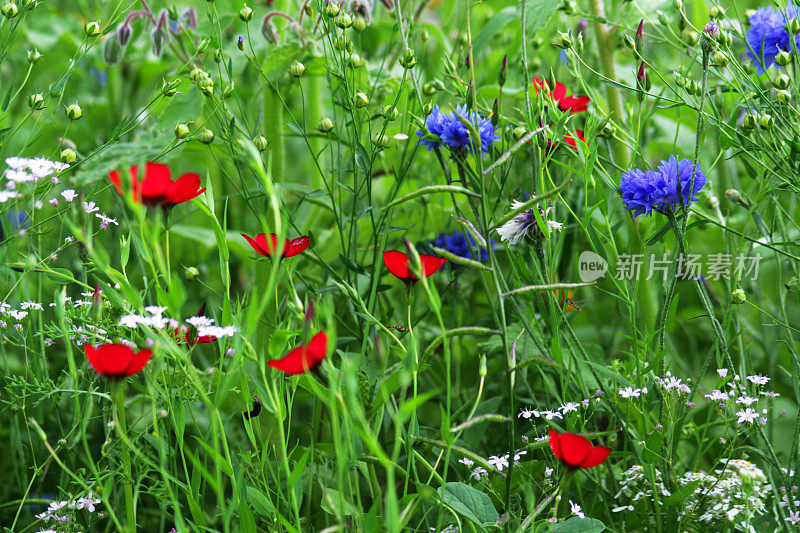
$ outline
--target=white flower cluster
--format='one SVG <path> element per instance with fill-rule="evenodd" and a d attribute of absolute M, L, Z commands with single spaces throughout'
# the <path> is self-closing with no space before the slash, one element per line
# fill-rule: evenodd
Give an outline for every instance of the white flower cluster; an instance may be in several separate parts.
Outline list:
<path fill-rule="evenodd" d="M 770 381 L 770 378 L 759 374 L 746 376 L 746 382 L 738 375 L 734 375 L 732 379 L 728 379 L 728 370 L 723 368 L 717 370 L 722 381 L 722 386 L 703 396 L 707 399 L 718 404 L 719 409 L 729 408 L 735 415 L 737 424 L 753 424 L 757 423 L 763 425 L 767 423 L 767 409 L 757 405 L 760 399 L 764 398 L 771 399 L 780 395 L 772 391 L 759 390 L 758 389 Z M 749 393 L 747 381 L 758 390 L 758 394 L 754 396 Z"/>
<path fill-rule="evenodd" d="M 53 520 L 59 524 L 70 522 L 71 514 L 63 514 L 68 510 L 85 510 L 91 513 L 95 512 L 96 508 L 95 506 L 100 504 L 101 500 L 94 498 L 92 493 L 89 493 L 88 497 L 76 500 L 62 501 L 57 501 L 51 502 L 46 510 L 39 514 L 35 515 L 36 518 L 46 522 Z"/>
<path fill-rule="evenodd" d="M 541 410 L 530 408 L 523 408 L 518 415 L 518 418 L 530 419 L 533 418 L 543 418 L 546 420 L 563 419 L 564 415 L 571 412 L 578 412 L 579 408 L 588 406 L 590 402 L 590 399 L 583 399 L 580 403 L 574 402 L 568 402 L 554 410 Z"/>
<path fill-rule="evenodd" d="M 149 306 L 145 308 L 147 315 L 131 314 L 124 315 L 120 318 L 119 325 L 128 328 L 134 329 L 141 325 L 160 330 L 167 328 L 183 333 L 187 332 L 190 326 L 197 329 L 197 336 L 202 337 L 209 336 L 218 338 L 234 336 L 238 330 L 235 326 L 215 326 L 212 318 L 201 316 L 195 316 L 191 317 L 186 320 L 189 326 L 185 325 L 174 319 L 169 318 L 162 316 L 167 308 L 156 306 Z"/>
<path fill-rule="evenodd" d="M 688 384 L 689 379 L 685 382 L 679 378 L 672 376 L 671 372 L 668 371 L 664 378 L 656 378 L 656 383 L 666 391 L 672 391 L 677 393 L 690 394 L 691 390 Z"/>
<path fill-rule="evenodd" d="M 61 162 L 56 162 L 40 157 L 30 159 L 18 157 L 11 157 L 4 160 L 8 168 L 4 173 L 4 177 L 9 181 L 6 184 L 6 188 L 12 190 L 20 183 L 34 182 L 40 179 L 50 177 L 69 168 L 69 165 Z M 54 183 L 58 182 L 57 178 L 53 178 Z"/>
<path fill-rule="evenodd" d="M 487 463 L 495 468 L 499 472 L 500 472 L 509 467 L 509 461 L 512 454 L 505 454 L 501 456 L 492 455 L 488 458 Z M 470 477 L 479 480 L 488 476 L 488 472 L 485 468 L 478 466 L 472 470 Z M 527 451 L 522 450 L 514 453 L 513 458 L 514 466 L 517 466 L 522 456 L 527 454 Z M 470 468 L 475 464 L 474 461 L 464 456 L 459 462 Z"/>

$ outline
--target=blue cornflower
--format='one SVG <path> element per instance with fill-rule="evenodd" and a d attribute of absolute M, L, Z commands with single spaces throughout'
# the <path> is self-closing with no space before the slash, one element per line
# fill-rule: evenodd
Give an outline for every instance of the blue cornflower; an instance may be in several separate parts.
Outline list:
<path fill-rule="evenodd" d="M 477 148 L 471 139 L 467 127 L 458 119 L 459 115 L 475 126 L 480 136 L 480 152 L 488 152 L 489 146 L 495 141 L 495 128 L 489 120 L 476 112 L 468 112 L 464 105 L 459 105 L 452 113 L 442 113 L 437 105 L 426 119 L 426 132 L 419 130 L 415 133 L 421 137 L 429 134 L 439 137 L 438 141 L 433 140 L 421 139 L 419 143 L 428 146 L 429 150 L 444 144 L 453 150 L 466 149 L 472 152 L 478 152 Z"/>
<path fill-rule="evenodd" d="M 633 211 L 634 218 L 642 214 L 650 215 L 653 209 L 659 210 L 669 208 L 675 209 L 681 205 L 681 195 L 684 204 L 688 205 L 697 200 L 697 193 L 702 189 L 706 182 L 705 176 L 698 166 L 694 172 L 695 165 L 688 159 L 679 160 L 673 155 L 667 160 L 662 160 L 657 171 L 644 171 L 637 169 L 632 169 L 622 175 L 620 185 L 621 195 L 627 209 Z M 695 173 L 693 190 L 690 190 L 693 172 Z"/>
<path fill-rule="evenodd" d="M 792 52 L 791 37 L 786 29 L 787 18 L 797 18 L 800 14 L 800 10 L 790 2 L 787 6 L 785 15 L 771 6 L 762 7 L 756 10 L 754 14 L 749 17 L 750 28 L 747 34 L 748 54 L 757 66 L 757 74 L 761 75 L 767 69 L 774 64 L 776 55 L 781 51 Z M 800 46 L 800 36 L 795 37 L 795 42 Z"/>
<path fill-rule="evenodd" d="M 489 258 L 486 249 L 480 248 L 475 257 L 471 248 L 478 248 L 477 244 L 472 235 L 455 230 L 450 234 L 444 233 L 440 233 L 435 240 L 431 241 L 431 245 L 448 251 L 455 255 L 469 259 L 473 259 L 481 261 L 485 261 Z M 494 241 L 490 238 L 489 244 L 494 250 Z"/>

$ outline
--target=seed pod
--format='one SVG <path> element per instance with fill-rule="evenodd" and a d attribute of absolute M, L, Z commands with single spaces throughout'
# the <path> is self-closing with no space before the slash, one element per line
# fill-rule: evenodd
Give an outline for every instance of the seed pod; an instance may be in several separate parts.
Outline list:
<path fill-rule="evenodd" d="M 334 22 L 336 26 L 343 29 L 347 29 L 353 24 L 353 20 L 352 16 L 347 13 L 343 13 L 335 18 Z"/>
<path fill-rule="evenodd" d="M 714 52 L 711 58 L 711 64 L 716 67 L 723 68 L 727 66 L 728 60 L 727 56 L 723 52 L 718 50 Z"/>
<path fill-rule="evenodd" d="M 233 82 L 229 82 L 225 87 L 222 94 L 222 98 L 225 99 L 230 98 L 233 94 L 235 90 L 235 83 Z"/>
<path fill-rule="evenodd" d="M 357 16 L 353 22 L 352 26 L 354 30 L 358 32 L 364 32 L 368 25 L 366 19 L 361 16 Z"/>
<path fill-rule="evenodd" d="M 688 46 L 692 47 L 697 45 L 699 41 L 699 35 L 695 32 L 689 31 L 684 33 L 683 38 L 684 41 Z"/>
<path fill-rule="evenodd" d="M 29 63 L 34 64 L 38 63 L 43 55 L 35 48 L 33 48 L 27 51 L 27 59 Z"/>
<path fill-rule="evenodd" d="M 776 99 L 780 103 L 784 105 L 788 105 L 791 100 L 791 93 L 786 90 L 777 90 L 776 93 Z"/>
<path fill-rule="evenodd" d="M 744 290 L 740 288 L 736 288 L 732 293 L 732 303 L 737 305 L 745 303 L 746 299 L 746 294 Z"/>
<path fill-rule="evenodd" d="M 268 147 L 268 140 L 264 136 L 260 135 L 253 139 L 253 143 L 258 151 L 265 151 Z"/>
<path fill-rule="evenodd" d="M 403 55 L 400 59 L 400 63 L 403 68 L 407 70 L 411 70 L 417 63 L 414 51 L 410 48 L 406 48 L 406 49 Z"/>
<path fill-rule="evenodd" d="M 337 16 L 340 12 L 340 8 L 338 4 L 334 1 L 328 3 L 324 10 L 325 13 L 328 17 L 333 18 Z"/>
<path fill-rule="evenodd" d="M 791 63 L 792 57 L 788 52 L 781 50 L 775 55 L 775 62 L 780 66 L 786 66 Z"/>
<path fill-rule="evenodd" d="M 396 120 L 399 116 L 399 112 L 395 106 L 389 104 L 389 106 L 384 107 L 382 114 L 389 120 L 392 121 Z"/>
<path fill-rule="evenodd" d="M 384 134 L 378 133 L 373 138 L 373 143 L 380 148 L 384 149 L 388 147 L 390 143 L 390 140 L 388 136 Z"/>
<path fill-rule="evenodd" d="M 171 97 L 177 94 L 181 81 L 180 79 L 176 79 L 169 82 L 165 81 L 163 82 L 161 91 L 163 95 L 167 97 Z"/>
<path fill-rule="evenodd" d="M 552 42 L 553 45 L 561 49 L 566 49 L 571 48 L 573 44 L 573 40 L 571 36 L 567 33 L 562 32 L 558 30 L 556 38 Z"/>
<path fill-rule="evenodd" d="M 759 127 L 764 130 L 771 130 L 774 125 L 774 120 L 772 116 L 768 114 L 764 114 L 759 117 L 758 122 Z"/>

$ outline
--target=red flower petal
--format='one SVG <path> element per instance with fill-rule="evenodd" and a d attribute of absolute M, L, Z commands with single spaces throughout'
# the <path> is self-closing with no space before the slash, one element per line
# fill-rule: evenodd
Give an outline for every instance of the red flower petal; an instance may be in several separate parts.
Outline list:
<path fill-rule="evenodd" d="M 415 278 L 408 268 L 409 257 L 406 254 L 398 251 L 387 251 L 383 253 L 383 260 L 386 267 L 393 275 L 402 280 L 407 282 L 413 280 Z"/>
<path fill-rule="evenodd" d="M 557 101 L 562 100 L 566 95 L 566 88 L 561 82 L 556 82 L 556 89 L 552 92 L 551 96 Z"/>
<path fill-rule="evenodd" d="M 446 263 L 446 259 L 435 256 L 420 254 L 420 258 L 422 265 L 422 271 L 424 276 L 428 277 L 437 271 Z"/>
<path fill-rule="evenodd" d="M 577 143 L 576 139 L 581 141 L 585 143 L 585 138 L 583 130 L 577 130 L 574 134 L 571 133 L 563 138 L 564 142 L 577 150 Z"/>
<path fill-rule="evenodd" d="M 105 375 L 105 371 L 102 365 L 102 360 L 99 355 L 97 350 L 90 344 L 86 344 L 84 347 L 84 351 L 90 364 L 98 374 Z"/>
<path fill-rule="evenodd" d="M 130 376 L 136 374 L 141 371 L 152 356 L 152 352 L 148 349 L 144 349 L 135 354 L 129 365 L 125 372 L 125 376 Z"/>
<path fill-rule="evenodd" d="M 554 429 L 550 428 L 549 433 L 550 438 L 549 441 L 550 447 L 553 453 L 557 460 L 562 461 L 564 460 L 561 454 L 559 440 L 559 435 Z"/>
<path fill-rule="evenodd" d="M 286 258 L 291 257 L 297 255 L 301 253 L 309 247 L 311 241 L 309 236 L 301 236 L 303 237 L 296 238 L 289 241 L 288 248 L 284 247 L 283 257 Z"/>
<path fill-rule="evenodd" d="M 190 200 L 205 192 L 205 188 L 200 189 L 200 178 L 198 174 L 192 173 L 183 174 L 183 175 L 171 185 L 168 194 L 168 201 L 172 204 L 179 204 Z"/>
<path fill-rule="evenodd" d="M 110 180 L 117 190 L 120 195 L 124 194 L 121 184 L 121 180 L 120 176 L 119 171 L 115 170 L 107 174 Z"/>
<path fill-rule="evenodd" d="M 592 451 L 592 445 L 588 440 L 578 435 L 570 433 L 564 433 L 559 436 L 560 451 L 562 455 L 562 462 L 573 468 L 579 467 Z"/>
<path fill-rule="evenodd" d="M 261 255 L 270 255 L 258 244 L 258 238 L 263 235 L 265 241 L 265 234 L 261 234 L 257 235 L 255 239 L 252 238 L 243 233 L 239 234 L 247 240 L 247 241 L 256 252 Z"/>
<path fill-rule="evenodd" d="M 148 205 L 157 205 L 162 203 L 166 200 L 173 184 L 171 177 L 171 172 L 168 166 L 160 163 L 151 162 L 146 164 L 145 175 L 141 185 L 141 190 L 142 202 Z"/>
<path fill-rule="evenodd" d="M 134 357 L 133 351 L 129 346 L 118 344 L 106 344 L 97 347 L 97 356 L 101 359 L 105 377 L 120 377 L 126 375 L 125 372 Z"/>
<path fill-rule="evenodd" d="M 580 464 L 580 468 L 589 468 L 597 466 L 602 463 L 607 459 L 611 452 L 610 448 L 603 446 L 597 446 L 592 449 L 588 457 Z"/>
<path fill-rule="evenodd" d="M 568 110 L 572 113 L 576 113 L 586 111 L 591 100 L 588 96 L 578 96 L 572 95 L 566 98 L 565 98 L 558 103 L 563 112 Z"/>
<path fill-rule="evenodd" d="M 327 337 L 325 332 L 320 332 L 312 338 L 308 345 L 302 345 L 293 349 L 282 358 L 267 362 L 269 366 L 290 375 L 297 375 L 313 369 L 320 364 L 326 355 L 327 351 Z"/>

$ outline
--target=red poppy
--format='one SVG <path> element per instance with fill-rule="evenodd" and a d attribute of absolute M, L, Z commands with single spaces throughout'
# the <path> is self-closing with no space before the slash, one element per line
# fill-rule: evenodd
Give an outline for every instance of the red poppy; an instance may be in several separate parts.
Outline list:
<path fill-rule="evenodd" d="M 576 130 L 575 134 L 570 133 L 563 138 L 564 142 L 572 147 L 577 150 L 577 143 L 576 139 L 582 141 L 580 142 L 586 143 L 584 134 L 584 130 Z"/>
<path fill-rule="evenodd" d="M 167 332 L 170 337 L 178 343 L 186 342 L 186 344 L 193 345 L 199 343 L 210 343 L 218 339 L 216 336 L 210 335 L 199 336 L 193 333 L 192 329 L 185 326 L 178 326 L 167 331 Z"/>
<path fill-rule="evenodd" d="M 608 457 L 610 453 L 610 448 L 603 446 L 593 446 L 590 441 L 578 435 L 571 433 L 558 434 L 552 427 L 549 431 L 550 436 L 549 443 L 555 457 L 571 470 L 595 467 L 604 462 Z"/>
<path fill-rule="evenodd" d="M 411 272 L 408 266 L 409 258 L 405 253 L 398 251 L 388 251 L 383 253 L 383 260 L 388 270 L 396 277 L 408 284 L 415 282 L 419 279 L 415 274 Z M 445 264 L 447 260 L 436 256 L 420 254 L 420 258 L 423 276 L 427 278 L 437 271 Z"/>
<path fill-rule="evenodd" d="M 272 360 L 268 362 L 269 366 L 290 375 L 296 375 L 301 374 L 309 370 L 314 370 L 320 365 L 327 353 L 327 343 L 328 341 L 326 333 L 323 331 L 318 333 L 311 339 L 307 345 L 301 345 L 293 349 L 281 359 Z"/>
<path fill-rule="evenodd" d="M 147 349 L 135 352 L 128 345 L 118 344 L 107 344 L 101 345 L 96 348 L 89 344 L 85 344 L 84 350 L 91 366 L 100 374 L 109 379 L 121 379 L 135 374 L 142 370 L 152 355 L 151 350 Z"/>
<path fill-rule="evenodd" d="M 555 89 L 551 92 L 549 88 L 549 83 L 536 77 L 533 78 L 534 89 L 538 92 L 540 89 L 549 94 L 558 103 L 559 107 L 562 111 L 573 113 L 581 112 L 586 110 L 591 100 L 588 96 L 583 96 L 567 95 L 565 86 L 559 82 L 555 82 Z"/>
<path fill-rule="evenodd" d="M 258 254 L 271 257 L 274 250 L 278 249 L 278 236 L 273 233 L 269 233 L 269 241 L 266 233 L 261 233 L 252 238 L 242 233 L 241 234 Z M 310 243 L 310 237 L 306 235 L 295 239 L 285 239 L 281 253 L 281 259 L 291 257 L 299 254 L 309 247 Z"/>
<path fill-rule="evenodd" d="M 164 209 L 169 209 L 178 204 L 186 202 L 205 192 L 206 188 L 200 189 L 200 178 L 198 174 L 192 173 L 185 173 L 173 182 L 169 166 L 160 163 L 150 162 L 145 165 L 144 179 L 139 180 L 138 171 L 138 166 L 134 165 L 129 170 L 131 189 L 134 201 L 141 203 L 147 206 L 160 206 Z M 109 178 L 120 194 L 124 194 L 119 171 L 109 172 Z"/>

